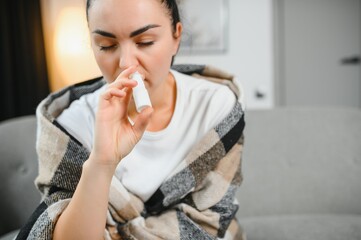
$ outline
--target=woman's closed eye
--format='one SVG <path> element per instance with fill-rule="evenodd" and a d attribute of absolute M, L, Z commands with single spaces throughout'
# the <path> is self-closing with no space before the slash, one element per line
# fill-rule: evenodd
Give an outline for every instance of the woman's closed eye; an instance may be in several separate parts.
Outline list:
<path fill-rule="evenodd" d="M 150 46 L 154 44 L 154 41 L 146 41 L 142 42 L 138 42 L 137 44 L 139 47 L 143 47 Z"/>
<path fill-rule="evenodd" d="M 117 46 L 115 45 L 111 45 L 107 46 L 99 46 L 99 49 L 102 51 L 108 51 L 113 49 Z"/>
<path fill-rule="evenodd" d="M 108 51 L 112 50 L 116 48 L 116 45 L 111 45 L 107 46 L 99 46 L 99 49 L 102 51 Z M 140 47 L 145 47 L 150 46 L 154 44 L 154 41 L 149 41 L 145 42 L 141 42 L 135 43 Z"/>

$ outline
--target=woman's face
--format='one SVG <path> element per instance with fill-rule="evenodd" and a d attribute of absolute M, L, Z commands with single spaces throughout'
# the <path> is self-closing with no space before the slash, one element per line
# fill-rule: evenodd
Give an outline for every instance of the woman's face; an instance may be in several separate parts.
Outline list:
<path fill-rule="evenodd" d="M 176 54 L 180 40 L 181 28 L 180 22 L 175 33 L 172 31 L 171 20 L 167 12 L 166 7 L 161 4 L 159 0 L 94 0 L 92 5 L 89 10 L 88 14 L 89 27 L 91 35 L 92 46 L 96 60 L 105 78 L 109 82 L 113 82 L 121 72 L 133 65 L 137 66 L 137 70 L 145 77 L 145 83 L 149 91 L 156 88 L 167 78 L 172 58 Z"/>

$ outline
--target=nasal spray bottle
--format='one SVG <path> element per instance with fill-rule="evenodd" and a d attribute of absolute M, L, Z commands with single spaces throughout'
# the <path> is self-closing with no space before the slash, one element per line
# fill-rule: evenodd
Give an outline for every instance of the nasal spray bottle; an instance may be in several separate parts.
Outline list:
<path fill-rule="evenodd" d="M 140 113 L 142 109 L 146 107 L 147 106 L 152 106 L 151 103 L 148 93 L 146 89 L 141 75 L 139 72 L 136 72 L 132 74 L 131 79 L 132 79 L 138 82 L 137 86 L 133 88 L 133 97 L 134 99 L 137 112 Z"/>

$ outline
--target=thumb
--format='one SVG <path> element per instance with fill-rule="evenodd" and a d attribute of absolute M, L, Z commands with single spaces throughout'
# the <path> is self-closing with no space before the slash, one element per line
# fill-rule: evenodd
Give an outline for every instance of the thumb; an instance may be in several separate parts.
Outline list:
<path fill-rule="evenodd" d="M 151 118 L 153 112 L 153 108 L 151 107 L 145 107 L 141 112 L 136 118 L 134 122 L 133 128 L 137 136 L 139 136 L 139 140 L 141 135 L 142 136 L 148 125 Z"/>

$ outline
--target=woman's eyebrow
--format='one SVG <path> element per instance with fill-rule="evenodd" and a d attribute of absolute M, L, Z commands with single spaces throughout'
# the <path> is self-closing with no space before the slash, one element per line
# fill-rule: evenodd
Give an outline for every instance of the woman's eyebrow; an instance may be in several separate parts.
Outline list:
<path fill-rule="evenodd" d="M 98 30 L 95 30 L 91 33 L 95 33 L 106 37 L 112 38 L 116 38 L 117 37 L 113 34 L 102 30 L 96 29 Z"/>
<path fill-rule="evenodd" d="M 141 34 L 145 32 L 150 29 L 160 27 L 162 26 L 155 24 L 150 24 L 148 25 L 147 25 L 136 30 L 130 33 L 129 37 L 131 37 L 131 38 Z"/>
<path fill-rule="evenodd" d="M 129 35 L 131 38 L 141 34 L 149 30 L 150 29 L 160 27 L 162 26 L 155 24 L 149 24 L 134 31 L 129 34 L 131 35 Z M 99 29 L 97 29 L 92 32 L 93 33 L 98 34 L 103 36 L 106 37 L 112 38 L 116 38 L 117 37 L 113 34 Z"/>

